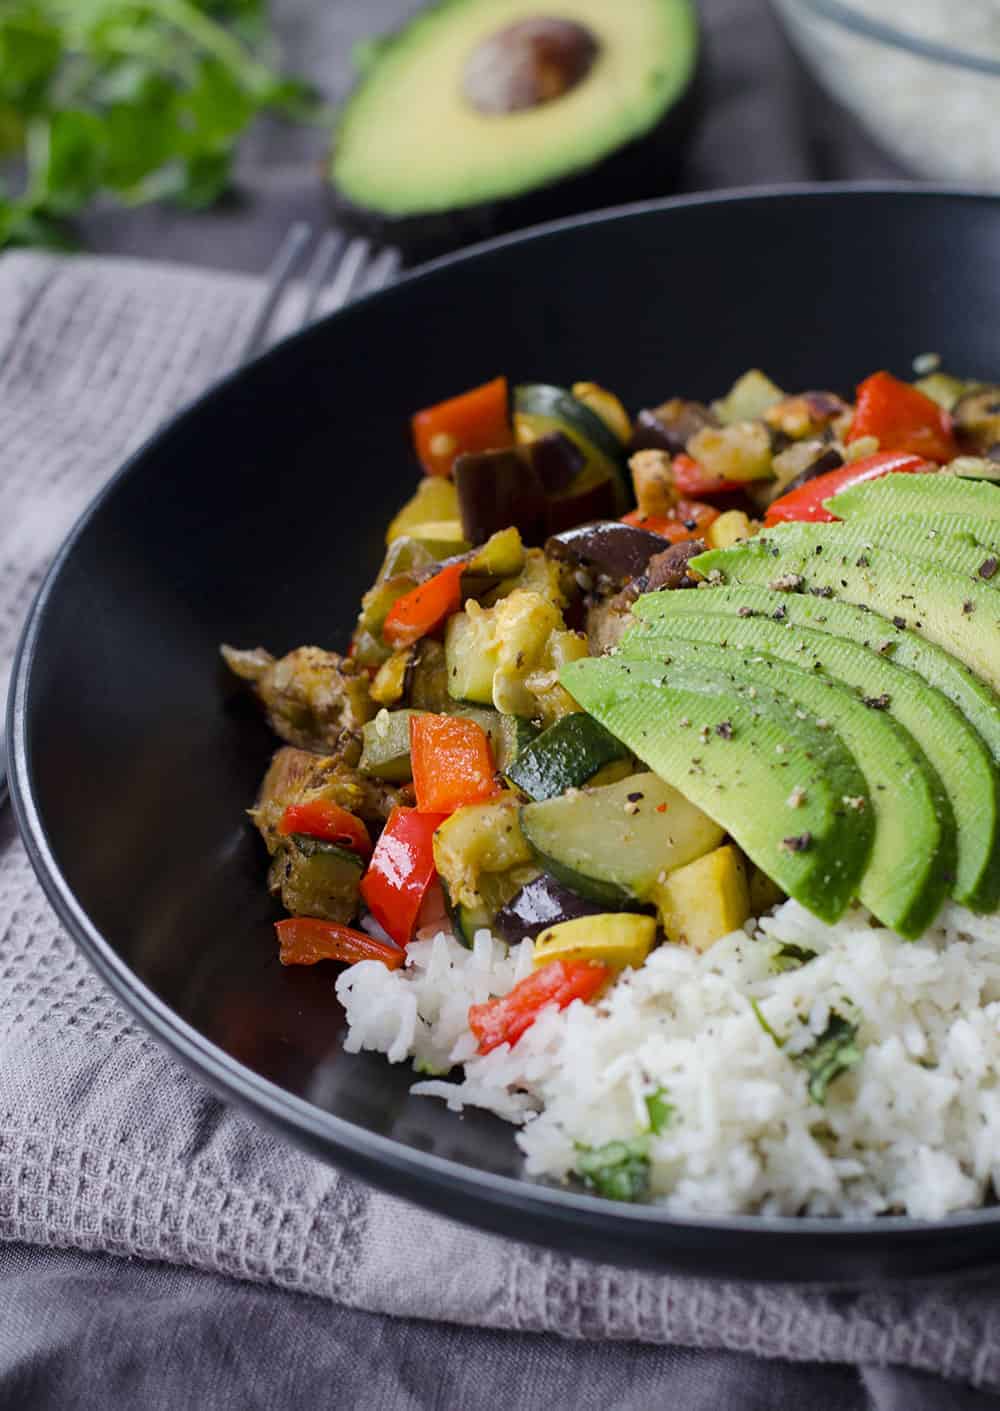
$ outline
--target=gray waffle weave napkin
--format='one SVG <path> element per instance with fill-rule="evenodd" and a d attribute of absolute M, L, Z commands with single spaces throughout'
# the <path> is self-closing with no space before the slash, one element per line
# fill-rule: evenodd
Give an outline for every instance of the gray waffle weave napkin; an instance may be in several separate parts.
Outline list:
<path fill-rule="evenodd" d="M 172 1261 L 303 1291 L 370 1311 L 592 1339 L 632 1339 L 734 1350 L 787 1359 L 907 1365 L 1000 1391 L 1000 1298 L 990 1278 L 851 1294 L 712 1283 L 621 1271 L 483 1235 L 391 1199 L 288 1147 L 236 1110 L 226 1108 L 180 1068 L 128 1017 L 63 934 L 36 883 L 8 813 L 0 819 L 0 1238 Z M 19 626 L 48 559 L 80 509 L 121 461 L 161 420 L 235 362 L 261 291 L 255 281 L 136 262 L 13 254 L 0 259 L 0 678 L 6 674 Z"/>

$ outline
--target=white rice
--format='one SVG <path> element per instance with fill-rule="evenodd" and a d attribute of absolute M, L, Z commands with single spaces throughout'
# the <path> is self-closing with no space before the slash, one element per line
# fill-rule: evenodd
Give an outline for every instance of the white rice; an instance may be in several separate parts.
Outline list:
<path fill-rule="evenodd" d="M 645 1097 L 661 1088 L 675 1111 L 662 1133 L 649 1136 L 650 1197 L 675 1212 L 752 1212 L 868 1216 L 891 1210 L 929 1219 L 979 1204 L 1000 1182 L 1000 922 L 950 906 L 922 941 L 907 943 L 857 909 L 836 926 L 825 926 L 792 901 L 768 917 L 728 936 L 703 955 L 673 944 L 659 947 L 638 972 L 626 971 L 598 1003 L 545 1011 L 517 1043 L 480 1057 L 466 1020 L 469 1005 L 506 992 L 532 967 L 530 941 L 511 951 L 482 931 L 469 951 L 445 933 L 410 944 L 405 968 L 391 973 L 376 961 L 358 964 L 342 973 L 336 984 L 350 1024 L 345 1047 L 384 1052 L 392 1063 L 411 1059 L 421 1073 L 452 1070 L 452 1082 L 434 1078 L 416 1083 L 413 1092 L 443 1099 L 453 1108 L 480 1106 L 516 1123 L 528 1174 L 561 1181 L 571 1174 L 578 1148 L 636 1137 L 648 1124 Z M 824 1031 L 833 1011 L 859 1024 L 860 1063 L 831 1083 L 823 1106 L 809 1098 L 807 1073 L 796 1057 Z M 770 963 L 780 941 L 796 943 L 817 952 L 816 960 L 776 975 Z M 759 1022 L 750 1000 L 783 1043 L 780 1048 Z"/>

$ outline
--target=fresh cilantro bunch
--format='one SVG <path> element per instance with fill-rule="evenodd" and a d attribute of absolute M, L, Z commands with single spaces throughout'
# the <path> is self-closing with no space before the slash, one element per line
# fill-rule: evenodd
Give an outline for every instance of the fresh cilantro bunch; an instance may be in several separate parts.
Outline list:
<path fill-rule="evenodd" d="M 132 205 L 165 198 L 195 209 L 212 205 L 227 189 L 238 138 L 257 115 L 266 111 L 295 119 L 317 118 L 321 111 L 311 90 L 276 69 L 264 0 L 0 0 L 0 172 L 0 246 L 41 245 L 64 248 L 73 246 L 73 218 L 100 195 Z"/>

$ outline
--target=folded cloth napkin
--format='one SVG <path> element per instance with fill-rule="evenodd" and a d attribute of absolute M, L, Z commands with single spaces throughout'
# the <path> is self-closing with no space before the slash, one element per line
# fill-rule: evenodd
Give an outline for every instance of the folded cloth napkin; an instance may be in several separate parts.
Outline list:
<path fill-rule="evenodd" d="M 851 1293 L 685 1280 L 600 1266 L 475 1232 L 391 1199 L 290 1148 L 235 1109 L 228 1109 L 183 1070 L 128 1017 L 64 935 L 39 890 L 8 812 L 0 821 L 0 1238 L 164 1260 L 316 1294 L 359 1309 L 495 1328 L 557 1332 L 568 1336 L 720 1348 L 785 1359 L 909 1366 L 1000 1391 L 1000 1295 L 988 1277 Z M 254 280 L 133 262 L 11 253 L 0 260 L 0 666 L 6 671 L 21 621 L 51 553 L 79 511 L 126 455 L 167 415 L 235 362 L 262 290 Z"/>

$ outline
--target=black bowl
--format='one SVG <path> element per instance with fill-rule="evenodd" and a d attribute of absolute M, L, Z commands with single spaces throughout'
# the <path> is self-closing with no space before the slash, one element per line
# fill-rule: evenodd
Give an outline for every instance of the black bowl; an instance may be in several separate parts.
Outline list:
<path fill-rule="evenodd" d="M 34 864 L 53 904 L 90 959 L 138 1016 L 214 1087 L 313 1150 L 404 1196 L 489 1229 L 619 1261 L 708 1274 L 805 1280 L 871 1278 L 968 1266 L 1000 1254 L 1000 1211 L 993 1208 L 932 1223 L 890 1217 L 873 1223 L 754 1218 L 676 1219 L 652 1207 L 623 1207 L 523 1179 L 511 1129 L 482 1114 L 461 1118 L 407 1093 L 411 1072 L 340 1052 L 332 969 L 284 970 L 278 966 L 260 844 L 243 819 L 274 741 L 217 661 L 220 640 L 284 650 L 304 641 L 341 645 L 379 560 L 384 523 L 418 474 L 406 438 L 410 411 L 499 372 L 560 383 L 587 376 L 620 390 L 634 408 L 678 391 L 707 398 L 754 364 L 790 387 L 847 386 L 873 367 L 906 372 L 913 354 L 935 350 L 953 370 L 997 374 L 1000 316 L 1000 200 L 916 190 L 828 189 L 664 202 L 553 226 L 440 262 L 329 319 L 230 378 L 165 428 L 127 464 L 79 523 L 44 584 L 20 645 L 9 718 L 15 809 Z"/>

